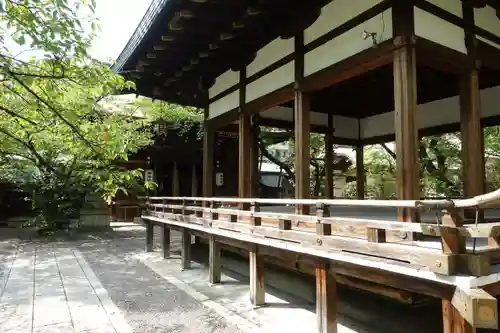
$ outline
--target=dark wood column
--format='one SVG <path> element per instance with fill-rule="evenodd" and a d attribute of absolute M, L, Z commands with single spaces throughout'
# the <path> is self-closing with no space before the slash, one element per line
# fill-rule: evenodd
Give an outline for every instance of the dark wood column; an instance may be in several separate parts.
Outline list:
<path fill-rule="evenodd" d="M 204 130 L 203 153 L 203 197 L 214 197 L 214 157 L 215 135 L 215 131 L 206 124 Z"/>
<path fill-rule="evenodd" d="M 394 87 L 396 150 L 396 167 L 397 195 L 399 199 L 416 200 L 420 198 L 420 174 L 418 150 L 418 130 L 416 122 L 417 94 L 417 87 L 415 46 L 413 6 L 412 2 L 404 0 L 395 0 L 393 10 L 394 43 L 399 47 L 394 51 Z M 419 221 L 416 212 L 403 209 L 398 213 L 400 221 Z"/>
<path fill-rule="evenodd" d="M 329 271 L 329 265 L 325 263 L 316 263 L 316 305 L 317 327 L 317 333 L 337 333 L 337 311 L 336 307 L 337 300 L 336 285 L 336 281 L 333 275 Z"/>
<path fill-rule="evenodd" d="M 324 196 L 329 199 L 334 198 L 333 168 L 333 130 L 334 132 L 333 125 L 333 116 L 330 114 L 328 114 L 328 130 L 325 136 L 325 187 L 324 192 L 325 190 Z"/>
<path fill-rule="evenodd" d="M 304 51 L 303 34 L 302 32 L 295 36 L 295 50 L 296 54 L 295 65 L 295 99 L 294 114 L 295 136 L 295 197 L 298 199 L 305 199 L 310 197 L 310 172 L 309 168 L 310 164 L 310 102 L 308 93 L 301 90 L 304 76 Z M 296 210 L 296 214 L 309 214 L 309 206 L 297 205 Z"/>
<path fill-rule="evenodd" d="M 255 198 L 259 196 L 260 177 L 259 152 L 259 138 L 260 130 L 259 125 L 254 122 L 254 118 L 252 116 L 251 133 L 251 159 L 250 163 L 251 167 L 251 197 Z"/>
<path fill-rule="evenodd" d="M 442 300 L 443 325 L 443 333 L 475 333 L 476 329 L 471 326 L 463 317 L 457 309 L 452 305 L 451 301 L 447 300 Z"/>
<path fill-rule="evenodd" d="M 356 150 L 356 183 L 357 195 L 357 199 L 364 200 L 365 196 L 365 182 L 364 159 L 364 146 L 360 144 L 355 148 Z"/>
<path fill-rule="evenodd" d="M 251 197 L 252 171 L 253 169 L 251 161 L 252 159 L 252 144 L 251 125 L 250 123 L 251 119 L 249 115 L 242 113 L 239 119 L 239 156 L 238 189 L 239 189 L 238 193 L 240 198 L 246 198 Z"/>

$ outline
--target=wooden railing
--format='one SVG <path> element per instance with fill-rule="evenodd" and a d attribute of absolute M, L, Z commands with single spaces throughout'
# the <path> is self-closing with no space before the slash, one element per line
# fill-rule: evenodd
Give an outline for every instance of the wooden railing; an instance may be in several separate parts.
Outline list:
<path fill-rule="evenodd" d="M 500 234 L 500 222 L 484 223 L 480 214 L 476 214 L 477 218 L 473 224 L 466 224 L 462 213 L 463 209 L 479 210 L 500 198 L 500 192 L 496 191 L 479 197 L 461 200 L 315 200 L 269 199 L 160 197 L 147 197 L 143 218 L 158 223 L 166 223 L 175 228 L 186 228 L 195 233 L 203 233 L 244 242 L 259 244 L 328 258 L 331 253 L 341 254 L 345 258 L 371 258 L 411 266 L 424 267 L 433 272 L 445 275 L 465 274 L 476 276 L 489 275 L 492 265 L 500 260 L 499 242 Z M 412 209 L 420 212 L 431 211 L 437 213 L 434 221 L 414 223 L 372 219 L 335 216 L 335 208 L 342 207 L 367 207 L 374 210 L 383 207 Z M 261 206 L 268 204 L 313 206 L 314 215 L 261 211 Z M 417 235 L 416 239 L 424 238 L 428 241 L 402 242 L 400 235 Z M 487 240 L 489 244 L 478 244 Z M 470 238 L 472 244 L 466 245 Z"/>

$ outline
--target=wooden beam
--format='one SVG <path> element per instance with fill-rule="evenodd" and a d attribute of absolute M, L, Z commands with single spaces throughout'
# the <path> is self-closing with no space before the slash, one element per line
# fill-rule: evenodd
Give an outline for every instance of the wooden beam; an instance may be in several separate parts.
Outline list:
<path fill-rule="evenodd" d="M 333 118 L 333 114 L 328 114 L 328 130 L 325 136 L 325 192 L 324 194 L 325 198 L 332 199 L 334 196 L 334 190 L 333 167 Z"/>
<path fill-rule="evenodd" d="M 364 158 L 364 148 L 362 145 L 358 145 L 357 147 L 356 145 L 356 183 L 357 195 L 357 199 L 364 200 L 365 196 L 365 181 Z"/>
<path fill-rule="evenodd" d="M 239 158 L 238 185 L 238 192 L 240 198 L 247 198 L 251 197 L 251 180 L 252 166 L 250 162 L 252 153 L 251 144 L 252 137 L 251 132 L 251 117 L 249 114 L 241 113 L 239 120 Z"/>
<path fill-rule="evenodd" d="M 456 310 L 459 316 L 464 319 L 462 325 L 465 327 L 469 326 L 475 328 L 498 329 L 498 311 L 496 298 L 492 296 L 482 289 L 463 289 L 457 287 L 453 296 L 451 303 Z"/>
<path fill-rule="evenodd" d="M 475 333 L 476 331 L 460 314 L 455 308 L 449 300 L 442 300 L 443 325 L 443 333 Z"/>
<path fill-rule="evenodd" d="M 395 0 L 393 8 L 394 43 L 399 47 L 394 51 L 394 99 L 395 105 L 396 171 L 397 193 L 398 199 L 420 199 L 420 173 L 418 151 L 418 131 L 416 122 L 417 94 L 416 59 L 414 43 L 415 43 L 414 30 L 414 10 L 412 2 L 401 0 Z M 399 220 L 404 221 L 418 221 L 418 217 L 415 211 L 411 211 L 403 208 L 399 213 Z"/>
<path fill-rule="evenodd" d="M 336 305 L 337 301 L 336 286 L 336 282 L 334 276 L 329 271 L 329 265 L 326 263 L 316 263 L 316 305 L 317 327 L 318 333 L 337 333 L 337 312 Z"/>
<path fill-rule="evenodd" d="M 170 257 L 170 229 L 166 223 L 163 227 L 162 248 L 163 246 L 163 258 L 166 259 Z"/>
<path fill-rule="evenodd" d="M 265 304 L 264 265 L 264 259 L 259 253 L 259 248 L 257 244 L 252 244 L 250 248 L 249 254 L 250 270 L 250 298 L 252 305 L 256 306 L 260 306 Z"/>
<path fill-rule="evenodd" d="M 185 270 L 190 268 L 191 266 L 191 236 L 189 232 L 189 229 L 183 227 L 182 232 L 182 238 L 181 259 L 181 270 Z"/>
<path fill-rule="evenodd" d="M 221 253 L 219 244 L 217 243 L 214 235 L 209 235 L 209 282 L 212 284 L 221 283 Z"/>
<path fill-rule="evenodd" d="M 152 221 L 143 220 L 146 226 L 146 252 L 153 252 L 154 238 L 154 225 Z"/>

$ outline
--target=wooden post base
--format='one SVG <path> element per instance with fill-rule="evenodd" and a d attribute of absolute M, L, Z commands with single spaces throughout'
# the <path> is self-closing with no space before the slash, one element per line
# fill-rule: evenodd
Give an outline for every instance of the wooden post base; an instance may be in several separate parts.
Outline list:
<path fill-rule="evenodd" d="M 191 266 L 191 236 L 188 229 L 184 228 L 182 231 L 182 238 L 181 259 L 181 269 L 184 270 L 189 269 Z"/>
<path fill-rule="evenodd" d="M 211 284 L 221 283 L 221 254 L 220 247 L 217 243 L 214 235 L 210 235 L 209 238 L 209 280 Z"/>
<path fill-rule="evenodd" d="M 166 259 L 170 257 L 170 229 L 166 226 L 168 225 L 164 225 L 163 230 L 163 240 L 162 238 L 163 244 L 163 258 Z"/>
<path fill-rule="evenodd" d="M 443 333 L 475 333 L 476 329 L 471 326 L 463 317 L 456 308 L 452 305 L 451 301 L 447 300 L 442 300 L 443 322 Z"/>
<path fill-rule="evenodd" d="M 146 227 L 146 252 L 153 252 L 153 246 L 154 230 L 154 226 L 152 222 L 150 221 L 145 221 Z"/>
<path fill-rule="evenodd" d="M 259 251 L 258 246 L 254 244 L 251 247 L 249 252 L 250 268 L 250 299 L 253 305 L 256 306 L 264 305 L 265 303 L 264 271 L 264 261 L 263 257 L 259 255 Z"/>
<path fill-rule="evenodd" d="M 316 304 L 317 326 L 317 333 L 337 333 L 337 323 L 336 319 L 337 315 L 336 310 L 336 282 L 334 276 L 329 273 L 329 265 L 325 263 L 318 263 L 316 266 Z"/>

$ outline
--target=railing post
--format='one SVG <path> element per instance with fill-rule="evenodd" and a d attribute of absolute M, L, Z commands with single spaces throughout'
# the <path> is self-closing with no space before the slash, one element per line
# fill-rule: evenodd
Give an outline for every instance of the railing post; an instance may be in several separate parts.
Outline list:
<path fill-rule="evenodd" d="M 328 217 L 330 216 L 329 211 L 329 207 L 324 204 L 325 203 L 318 202 L 316 205 L 316 214 L 317 218 L 316 227 L 316 231 L 317 235 L 325 236 L 330 235 L 331 235 L 331 224 L 328 224 L 321 221 L 321 218 Z"/>
<path fill-rule="evenodd" d="M 213 211 L 214 210 L 218 208 L 219 206 L 217 202 L 212 200 L 210 203 L 210 207 L 212 211 L 211 211 L 210 216 L 212 220 L 217 220 L 219 219 L 219 215 L 218 213 Z"/>
<path fill-rule="evenodd" d="M 187 228 L 183 228 L 182 231 L 182 238 L 181 259 L 181 270 L 185 270 L 190 268 L 191 266 L 191 239 L 189 231 Z"/>
<path fill-rule="evenodd" d="M 336 281 L 333 275 L 329 273 L 329 264 L 325 262 L 317 262 L 315 270 L 316 274 L 316 307 L 317 325 L 318 333 L 337 333 L 337 323 L 336 319 L 337 315 L 336 302 L 337 302 Z"/>
<path fill-rule="evenodd" d="M 170 257 L 170 229 L 167 224 L 164 224 L 163 227 L 163 240 L 162 238 L 163 244 L 163 258 L 165 258 L 165 259 Z"/>
<path fill-rule="evenodd" d="M 154 226 L 152 221 L 147 220 L 143 220 L 146 225 L 146 252 L 153 252 L 153 246 L 154 230 Z"/>
<path fill-rule="evenodd" d="M 260 207 L 258 203 L 256 202 L 252 202 L 250 205 L 250 213 L 251 211 L 250 218 L 250 225 L 255 226 L 261 226 L 261 217 L 257 217 L 256 218 L 255 213 L 260 213 Z M 248 209 L 248 204 L 243 205 L 244 209 Z"/>
<path fill-rule="evenodd" d="M 211 234 L 213 235 L 209 235 L 209 280 L 211 284 L 221 283 L 221 256 L 220 247 L 218 243 L 216 242 L 215 235 Z"/>

